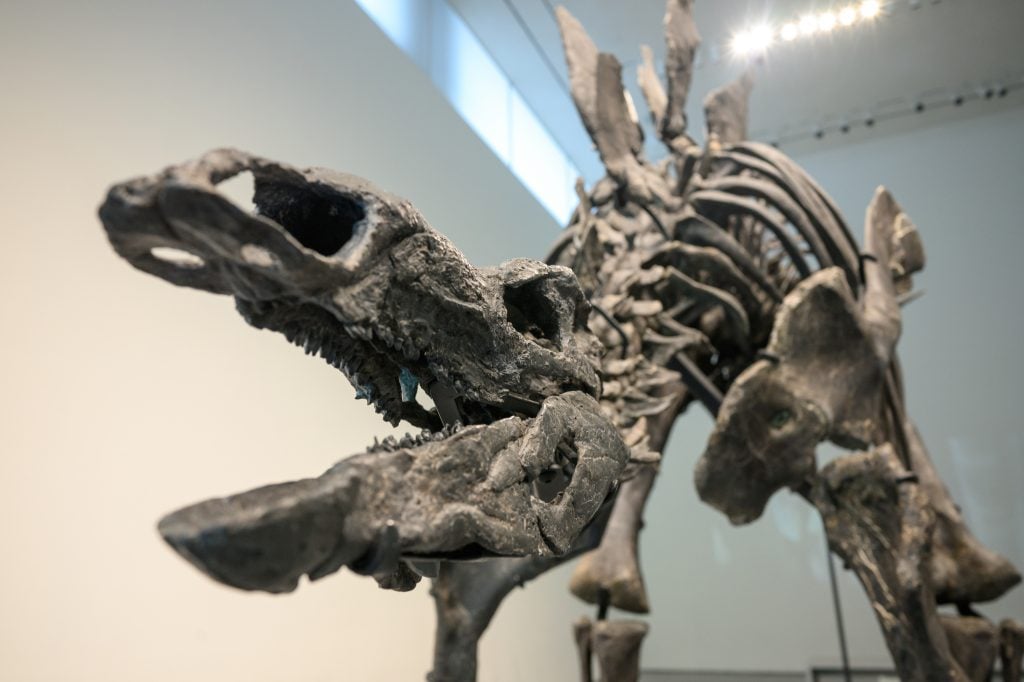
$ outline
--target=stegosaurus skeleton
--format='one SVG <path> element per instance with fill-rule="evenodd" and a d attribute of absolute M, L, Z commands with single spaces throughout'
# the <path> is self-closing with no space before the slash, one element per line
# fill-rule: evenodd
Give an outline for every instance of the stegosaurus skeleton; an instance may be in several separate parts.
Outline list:
<path fill-rule="evenodd" d="M 276 331 L 340 369 L 387 420 L 424 427 L 424 436 L 385 442 L 339 463 L 321 476 L 200 503 L 165 517 L 159 528 L 172 547 L 213 578 L 246 589 L 291 591 L 303 574 L 316 579 L 347 566 L 391 589 L 410 590 L 424 575 L 432 577 L 438 623 L 432 681 L 475 680 L 477 642 L 509 590 L 583 552 L 570 587 L 584 601 L 637 613 L 650 608 L 637 560 L 638 533 L 671 424 L 696 399 L 718 418 L 695 478 L 700 496 L 739 523 L 756 519 L 775 490 L 789 486 L 820 509 L 832 549 L 858 574 L 875 608 L 902 680 L 985 680 L 999 652 L 1007 681 L 1019 677 L 1024 627 L 1008 620 L 998 629 L 972 612 L 971 603 L 997 598 L 1021 579 L 1009 562 L 983 547 L 967 530 L 906 414 L 895 347 L 900 327 L 899 301 L 925 262 L 917 230 L 887 192 L 880 190 L 869 209 L 862 252 L 832 201 L 797 165 L 772 147 L 745 141 L 749 76 L 712 93 L 705 102 L 708 138 L 702 149 L 686 133 L 685 107 L 698 39 L 690 0 L 667 0 L 666 92 L 646 48 L 638 77 L 668 159 L 656 166 L 642 158 L 643 138 L 614 56 L 599 52 L 569 12 L 558 9 L 575 104 L 608 172 L 588 193 L 578 184 L 579 207 L 545 264 L 522 260 L 476 270 L 408 204 L 352 176 L 289 167 L 228 150 L 113 187 L 100 213 L 112 244 L 132 265 L 177 284 L 232 295 L 247 323 Z M 584 681 L 596 655 L 604 680 L 635 680 L 645 624 L 601 618 L 575 626 Z M 246 169 L 254 174 L 257 215 L 246 214 L 216 192 L 216 184 Z M 825 438 L 858 452 L 816 470 L 813 448 Z M 936 603 L 956 603 L 962 617 L 938 617 Z M 414 400 L 417 388 L 427 390 L 437 407 L 427 411 Z"/>

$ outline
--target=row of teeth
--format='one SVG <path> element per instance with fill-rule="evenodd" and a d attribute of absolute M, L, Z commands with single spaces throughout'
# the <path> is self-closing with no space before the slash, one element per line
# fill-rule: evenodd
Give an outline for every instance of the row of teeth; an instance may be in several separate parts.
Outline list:
<path fill-rule="evenodd" d="M 346 331 L 352 336 L 377 345 L 382 345 L 392 351 L 399 354 L 406 360 L 410 362 L 417 362 L 421 356 L 420 351 L 411 340 L 398 338 L 385 329 L 373 329 L 354 325 L 350 326 L 346 325 Z"/>
<path fill-rule="evenodd" d="M 373 407 L 376 413 L 380 414 L 394 426 L 400 421 L 401 407 L 401 396 L 396 377 L 393 396 L 375 374 L 362 372 L 366 359 L 360 356 L 358 350 L 346 344 L 335 344 L 314 333 L 310 333 L 304 330 L 290 333 L 286 330 L 285 335 L 288 340 L 303 349 L 308 356 L 319 355 L 331 366 L 343 372 L 355 387 L 372 386 L 375 390 L 366 393 L 357 387 L 356 397 L 364 400 Z M 353 326 L 345 328 L 352 336 L 372 343 L 376 337 L 372 332 L 363 328 Z"/>
<path fill-rule="evenodd" d="M 373 444 L 366 449 L 368 453 L 391 452 L 401 449 L 415 448 L 431 442 L 437 442 L 446 439 L 461 429 L 462 425 L 457 422 L 435 432 L 424 430 L 415 436 L 407 433 L 400 440 L 392 436 L 387 436 L 383 440 L 379 440 L 375 437 Z"/>

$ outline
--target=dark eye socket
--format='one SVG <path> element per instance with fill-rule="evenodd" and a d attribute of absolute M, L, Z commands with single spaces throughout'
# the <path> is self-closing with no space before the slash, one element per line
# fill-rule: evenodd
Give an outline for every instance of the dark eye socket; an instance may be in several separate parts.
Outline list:
<path fill-rule="evenodd" d="M 527 285 L 516 287 L 507 287 L 503 293 L 509 321 L 517 331 L 532 338 L 542 344 L 557 348 L 559 344 L 559 317 L 558 312 L 545 293 L 541 282 L 532 282 Z"/>
<path fill-rule="evenodd" d="M 791 421 L 793 415 L 790 410 L 784 408 L 775 412 L 770 419 L 770 424 L 772 428 L 779 429 L 783 427 Z"/>

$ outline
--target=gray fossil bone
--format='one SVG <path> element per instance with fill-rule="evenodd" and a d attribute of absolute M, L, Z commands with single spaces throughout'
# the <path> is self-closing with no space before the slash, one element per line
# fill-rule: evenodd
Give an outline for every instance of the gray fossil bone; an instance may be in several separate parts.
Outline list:
<path fill-rule="evenodd" d="M 641 646 L 649 628 L 645 622 L 633 620 L 600 620 L 593 624 L 592 637 L 592 647 L 598 663 L 601 682 L 638 682 L 640 673 L 639 660 Z"/>
<path fill-rule="evenodd" d="M 825 466 L 810 496 L 823 518 L 830 547 L 856 574 L 870 599 L 901 680 L 939 682 L 967 682 L 968 678 L 955 660 L 949 646 L 926 575 L 930 536 L 934 521 L 926 496 L 908 477 L 908 473 L 899 463 L 891 447 L 885 445 L 871 451 L 842 457 Z"/>
<path fill-rule="evenodd" d="M 612 516 L 607 524 L 600 546 L 583 557 L 574 572 L 569 586 L 574 595 L 589 603 L 599 604 L 603 598 L 616 608 L 635 613 L 647 613 L 650 609 L 649 602 L 638 560 L 638 546 L 644 506 L 652 488 L 656 473 L 652 468 L 644 468 L 640 473 L 624 483 L 618 494 Z"/>
<path fill-rule="evenodd" d="M 596 546 L 600 538 L 610 505 L 606 505 L 579 537 L 571 550 L 562 556 L 533 556 L 465 562 L 441 562 L 432 582 L 431 591 L 435 604 L 437 626 L 432 670 L 428 675 L 428 682 L 470 682 L 476 679 L 478 641 L 490 623 L 502 601 L 513 589 L 524 586 L 530 580 Z"/>
<path fill-rule="evenodd" d="M 648 631 L 648 625 L 642 621 L 601 619 L 595 621 L 582 617 L 574 623 L 573 630 L 574 638 L 580 658 L 581 682 L 590 682 L 594 679 L 592 672 L 592 659 L 596 659 L 598 672 L 597 682 L 638 682 L 640 673 L 639 659 L 642 642 Z"/>
<path fill-rule="evenodd" d="M 1003 682 L 1015 682 L 1020 679 L 1024 665 L 1024 626 L 1021 622 L 1011 619 L 1006 619 L 1001 622 L 999 627 L 1000 637 L 1000 658 Z"/>
<path fill-rule="evenodd" d="M 607 173 L 589 191 L 578 181 L 579 207 L 545 263 L 516 259 L 493 268 L 475 268 L 409 204 L 353 176 L 287 166 L 229 149 L 112 187 L 99 213 L 115 250 L 137 268 L 179 285 L 232 296 L 247 323 L 278 332 L 341 371 L 387 421 L 421 427 L 424 435 L 385 442 L 340 462 L 323 475 L 194 505 L 166 517 L 160 529 L 178 552 L 219 581 L 245 588 L 280 592 L 346 567 L 392 590 L 408 590 L 430 577 L 437 618 L 433 682 L 471 682 L 477 675 L 477 644 L 505 596 L 516 587 L 582 553 L 570 587 L 584 602 L 641 613 L 651 609 L 639 559 L 639 533 L 671 427 L 692 402 L 700 402 L 717 420 L 694 477 L 701 497 L 740 523 L 758 518 L 772 492 L 787 486 L 814 502 L 824 518 L 830 544 L 864 584 L 903 680 L 980 680 L 995 652 L 991 626 L 975 618 L 970 604 L 997 598 L 1021 580 L 1016 568 L 971 535 L 909 418 L 895 348 L 901 329 L 900 311 L 926 258 L 917 229 L 887 191 L 879 190 L 869 207 L 862 250 L 832 200 L 812 178 L 776 148 L 745 140 L 751 82 L 745 76 L 706 99 L 708 145 L 702 150 L 688 134 L 685 110 L 699 42 L 691 0 L 666 1 L 664 86 L 647 49 L 637 75 L 668 158 L 655 164 L 644 158 L 642 133 L 615 56 L 601 52 L 567 10 L 557 9 L 573 99 Z M 576 628 L 583 681 L 592 679 L 591 660 L 596 655 L 602 680 L 634 680 L 645 624 L 600 619 Z M 254 174 L 256 215 L 240 210 L 217 191 L 217 184 L 240 171 Z M 999 628 L 1003 670 L 1019 675 L 1024 627 L 1007 620 Z M 824 439 L 858 451 L 817 471 L 814 449 Z M 934 607 L 953 602 L 964 616 L 943 620 Z M 436 405 L 427 410 L 415 400 L 421 389 Z"/>
<path fill-rule="evenodd" d="M 216 150 L 195 161 L 113 187 L 99 211 L 114 249 L 138 268 L 174 283 L 234 295 L 239 312 L 253 326 L 277 331 L 344 372 L 360 394 L 394 424 L 403 418 L 423 428 L 437 427 L 437 418 L 424 413 L 408 395 L 418 386 L 445 385 L 458 394 L 464 422 L 474 423 L 473 413 L 501 410 L 517 398 L 538 403 L 545 397 L 573 387 L 596 395 L 598 383 L 591 354 L 596 352 L 586 327 L 587 304 L 574 276 L 566 270 L 524 260 L 511 261 L 496 268 L 474 269 L 448 240 L 429 227 L 413 206 L 355 177 L 319 169 L 299 170 L 232 150 Z M 216 190 L 216 183 L 245 170 L 254 175 L 256 215 L 244 212 Z M 159 249 L 176 249 L 201 260 L 200 267 L 183 267 L 158 259 Z"/>
<path fill-rule="evenodd" d="M 804 281 L 782 302 L 766 352 L 770 358 L 756 361 L 733 383 L 724 401 L 707 448 L 696 469 L 695 478 L 700 498 L 727 514 L 734 523 L 746 523 L 758 518 L 771 495 L 781 487 L 801 488 L 814 473 L 816 444 L 828 439 L 855 446 L 874 442 L 874 417 L 880 410 L 885 367 L 876 355 L 860 320 L 860 313 L 839 269 L 832 268 L 820 271 Z"/>
<path fill-rule="evenodd" d="M 652 122 L 656 130 L 662 131 L 668 105 L 668 98 L 656 72 L 653 53 L 649 46 L 641 46 L 642 60 L 637 69 L 637 79 L 651 115 Z"/>
<path fill-rule="evenodd" d="M 573 625 L 573 635 L 577 650 L 580 675 L 580 682 L 593 682 L 592 647 L 592 639 L 593 623 L 588 617 L 580 617 Z"/>
<path fill-rule="evenodd" d="M 666 181 L 638 158 L 642 150 L 642 132 L 638 121 L 634 120 L 621 77 L 621 64 L 613 55 L 599 52 L 579 22 L 564 7 L 558 7 L 556 14 L 562 36 L 570 78 L 573 100 L 611 178 L 631 195 L 644 204 L 655 200 L 665 203 L 669 201 L 669 191 Z"/>
<path fill-rule="evenodd" d="M 723 147 L 737 144 L 747 139 L 747 133 L 749 110 L 749 97 L 754 83 L 752 75 L 745 71 L 738 79 L 710 93 L 704 101 L 706 124 L 709 137 L 714 137 Z"/>
<path fill-rule="evenodd" d="M 175 512 L 161 520 L 160 533 L 180 554 L 214 579 L 239 588 L 278 592 L 294 590 L 302 574 L 317 579 L 346 566 L 360 573 L 392 575 L 403 558 L 474 558 L 482 556 L 548 556 L 565 554 L 613 490 L 613 485 L 629 454 L 617 431 L 597 415 L 597 402 L 581 393 L 569 393 L 546 400 L 537 417 L 529 420 L 513 417 L 485 425 L 465 427 L 450 436 L 407 447 L 387 447 L 345 459 L 317 478 L 268 486 L 234 496 L 206 501 Z M 563 441 L 573 443 L 578 452 L 573 475 L 556 499 L 545 500 L 536 494 L 537 479 L 548 469 L 561 466 L 559 447 Z"/>
<path fill-rule="evenodd" d="M 986 682 L 991 679 L 994 666 L 999 650 L 999 634 L 996 626 L 983 618 L 975 616 L 955 616 L 941 615 L 940 620 L 948 640 L 952 657 L 963 671 L 966 678 L 972 682 Z"/>
<path fill-rule="evenodd" d="M 695 53 L 701 41 L 693 16 L 693 0 L 667 0 L 664 20 L 666 48 L 665 70 L 668 87 L 667 104 L 659 133 L 669 145 L 677 138 L 685 134 L 687 126 L 686 107 L 694 66 Z"/>
<path fill-rule="evenodd" d="M 1021 581 L 1021 574 L 1007 559 L 982 544 L 968 528 L 959 509 L 936 471 L 916 426 L 908 420 L 905 425 L 910 465 L 927 495 L 936 519 L 930 568 L 930 580 L 939 603 L 967 604 L 996 600 Z"/>

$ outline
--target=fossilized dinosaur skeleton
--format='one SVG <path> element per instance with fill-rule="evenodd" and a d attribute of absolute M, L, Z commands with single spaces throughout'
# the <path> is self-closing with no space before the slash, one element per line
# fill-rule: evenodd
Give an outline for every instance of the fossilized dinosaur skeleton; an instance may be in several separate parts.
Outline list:
<path fill-rule="evenodd" d="M 387 421 L 424 428 L 423 435 L 380 443 L 313 478 L 270 486 L 185 508 L 161 520 L 160 532 L 179 553 L 216 580 L 242 588 L 281 592 L 347 567 L 391 589 L 410 590 L 424 575 L 432 578 L 438 625 L 431 681 L 475 680 L 477 643 L 503 599 L 515 587 L 582 553 L 570 586 L 577 597 L 600 606 L 599 622 L 580 621 L 575 628 L 583 681 L 591 680 L 595 655 L 602 680 L 636 680 L 644 623 L 604 619 L 608 607 L 644 614 L 650 608 L 637 556 L 643 513 L 673 421 L 696 399 L 718 418 L 695 476 L 699 495 L 739 524 L 755 520 L 775 490 L 789 486 L 821 512 L 831 547 L 856 572 L 871 600 L 903 680 L 984 680 L 998 655 L 1008 680 L 1019 674 L 1024 627 L 1007 620 L 998 629 L 973 613 L 970 604 L 997 598 L 1021 579 L 1013 567 L 970 535 L 906 413 L 895 346 L 900 330 L 899 302 L 925 261 L 917 231 L 886 190 L 879 190 L 869 209 L 862 250 L 831 200 L 801 169 L 774 148 L 746 141 L 748 74 L 706 99 L 707 142 L 702 149 L 687 133 L 685 110 L 698 38 L 690 0 L 668 0 L 664 88 L 647 48 L 637 76 L 668 158 L 656 166 L 642 157 L 643 137 L 614 56 L 600 52 L 569 12 L 558 10 L 575 104 L 608 172 L 589 192 L 578 183 L 579 207 L 545 264 L 519 259 L 495 268 L 475 269 L 409 205 L 350 175 L 292 168 L 227 149 L 112 188 L 100 214 L 115 250 L 138 268 L 177 284 L 233 296 L 247 323 L 279 332 L 340 370 Z M 216 184 L 244 170 L 254 173 L 256 215 L 241 210 L 216 191 Z M 818 470 L 813 451 L 823 439 L 857 451 Z M 956 603 L 962 617 L 938 616 L 936 603 Z M 421 387 L 436 405 L 428 410 L 414 400 Z"/>

